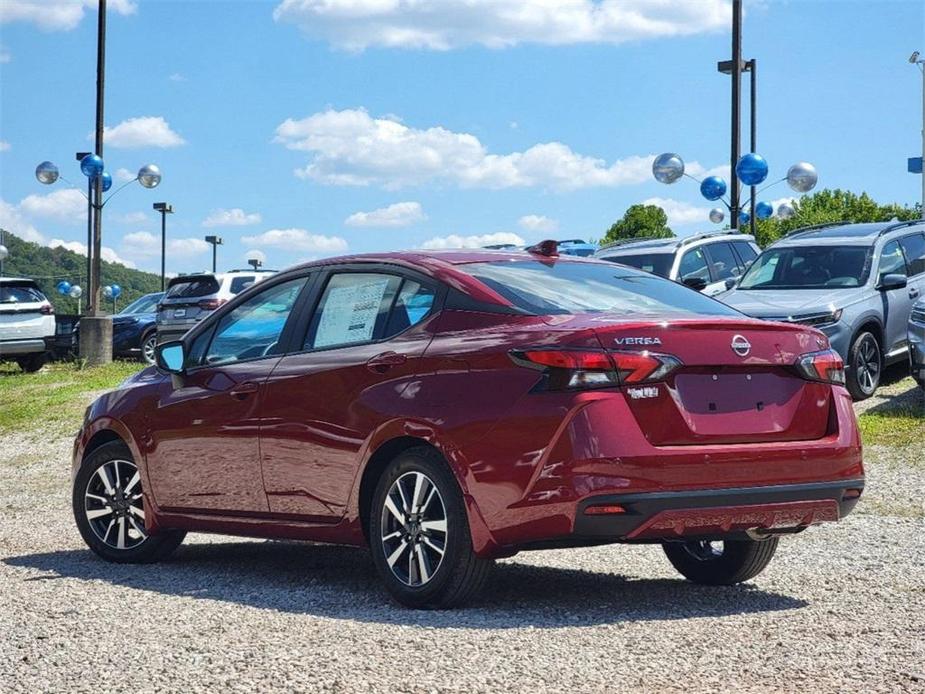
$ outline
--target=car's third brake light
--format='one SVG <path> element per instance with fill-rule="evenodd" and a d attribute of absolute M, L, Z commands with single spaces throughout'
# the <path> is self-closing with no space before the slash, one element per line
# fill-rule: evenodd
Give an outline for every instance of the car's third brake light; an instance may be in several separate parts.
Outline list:
<path fill-rule="evenodd" d="M 803 355 L 797 360 L 796 367 L 803 377 L 811 380 L 827 382 L 843 385 L 845 381 L 845 373 L 843 360 L 838 353 L 833 350 L 829 349 Z"/>
<path fill-rule="evenodd" d="M 610 352 L 587 350 L 543 350 L 516 351 L 511 353 L 512 360 L 519 365 L 544 371 L 548 377 L 547 386 L 552 390 L 610 387 L 625 384 L 647 383 L 662 380 L 681 364 L 672 356 L 644 352 Z"/>
<path fill-rule="evenodd" d="M 41 314 L 46 315 L 54 315 L 54 307 L 50 304 L 46 303 L 41 306 L 39 310 Z"/>

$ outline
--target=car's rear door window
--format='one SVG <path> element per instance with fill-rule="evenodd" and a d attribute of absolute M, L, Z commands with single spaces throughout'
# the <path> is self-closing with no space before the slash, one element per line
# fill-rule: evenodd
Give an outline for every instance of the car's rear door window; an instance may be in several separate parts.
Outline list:
<path fill-rule="evenodd" d="M 380 338 L 383 334 L 393 300 L 402 282 L 402 277 L 381 273 L 345 272 L 331 275 L 309 326 L 303 348 L 309 350 L 366 343 Z"/>
<path fill-rule="evenodd" d="M 679 267 L 678 278 L 683 282 L 686 280 L 701 279 L 706 283 L 710 283 L 710 275 L 706 257 L 702 248 L 697 248 L 686 252 L 682 257 Z"/>
<path fill-rule="evenodd" d="M 742 264 L 743 268 L 749 266 L 754 261 L 758 254 L 757 253 L 750 243 L 742 241 L 734 241 L 732 244 Z"/>
<path fill-rule="evenodd" d="M 909 276 L 915 276 L 925 272 L 925 234 L 917 233 L 902 238 L 900 241 L 908 266 L 908 270 Z"/>
<path fill-rule="evenodd" d="M 411 279 L 404 279 L 395 299 L 388 318 L 383 338 L 388 338 L 398 334 L 421 321 L 432 309 L 435 297 L 434 290 Z"/>

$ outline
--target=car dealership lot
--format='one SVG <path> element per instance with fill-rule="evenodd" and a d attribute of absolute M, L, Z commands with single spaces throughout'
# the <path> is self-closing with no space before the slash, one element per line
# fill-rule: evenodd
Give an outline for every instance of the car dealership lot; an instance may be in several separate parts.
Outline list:
<path fill-rule="evenodd" d="M 925 690 L 925 506 L 925 455 L 914 441 L 872 428 L 878 442 L 867 445 L 868 487 L 857 511 L 841 523 L 811 529 L 800 537 L 783 541 L 771 567 L 748 584 L 727 588 L 702 588 L 680 580 L 658 547 L 618 546 L 521 554 L 500 563 L 486 595 L 469 610 L 418 613 L 388 603 L 366 552 L 344 548 L 192 535 L 168 563 L 147 566 L 113 565 L 100 561 L 84 547 L 71 520 L 69 496 L 70 423 L 49 428 L 38 421 L 0 435 L 0 692 L 120 689 L 151 691 L 391 690 L 395 691 L 690 690 L 776 691 L 862 689 L 866 691 Z M 865 406 L 891 423 L 925 406 L 909 379 L 896 380 Z"/>

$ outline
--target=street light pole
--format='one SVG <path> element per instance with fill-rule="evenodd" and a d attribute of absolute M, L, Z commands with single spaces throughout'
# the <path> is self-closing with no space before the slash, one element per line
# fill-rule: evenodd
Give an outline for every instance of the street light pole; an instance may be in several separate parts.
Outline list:
<path fill-rule="evenodd" d="M 731 140 L 730 163 L 731 168 L 730 215 L 730 225 L 733 230 L 737 230 L 739 223 L 739 184 L 735 171 L 740 152 L 740 94 L 742 65 L 741 60 L 741 22 L 742 0 L 733 0 L 732 53 L 732 82 L 731 97 L 732 101 L 731 116 Z"/>
<path fill-rule="evenodd" d="M 911 55 L 909 62 L 917 65 L 922 73 L 923 78 L 922 89 L 922 158 L 921 185 L 922 189 L 921 194 L 921 214 L 923 219 L 925 219 L 925 57 L 920 57 L 920 53 L 917 51 Z"/>
<path fill-rule="evenodd" d="M 210 235 L 205 237 L 205 241 L 212 245 L 212 272 L 215 273 L 217 269 L 217 246 L 223 244 L 223 238 L 216 236 Z"/>
<path fill-rule="evenodd" d="M 747 69 L 750 74 L 750 152 L 757 153 L 756 132 L 757 132 L 756 121 L 757 83 L 757 61 L 753 58 L 746 63 Z M 753 237 L 756 232 L 756 186 L 750 186 L 750 230 Z"/>
<path fill-rule="evenodd" d="M 166 273 L 165 269 L 166 255 L 166 215 L 173 213 L 173 208 L 171 204 L 164 202 L 153 203 L 153 209 L 161 213 L 161 234 L 162 238 L 161 249 L 161 292 L 165 291 L 166 283 Z"/>
<path fill-rule="evenodd" d="M 97 65 L 95 154 L 102 159 L 103 155 L 105 67 L 106 0 L 99 0 L 98 5 Z M 97 176 L 90 181 L 94 188 L 94 196 L 96 200 L 93 231 L 93 255 L 89 288 L 90 316 L 99 316 L 101 273 L 101 232 L 102 210 L 103 180 L 102 176 Z M 104 363 L 111 361 L 111 342 L 105 346 L 106 354 L 102 358 Z"/>

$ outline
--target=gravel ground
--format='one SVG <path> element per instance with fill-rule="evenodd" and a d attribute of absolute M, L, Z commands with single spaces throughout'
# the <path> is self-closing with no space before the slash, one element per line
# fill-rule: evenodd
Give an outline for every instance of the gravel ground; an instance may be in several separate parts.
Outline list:
<path fill-rule="evenodd" d="M 500 563 L 485 598 L 467 610 L 416 613 L 391 604 L 379 586 L 368 553 L 355 549 L 191 535 L 169 562 L 150 566 L 106 565 L 84 548 L 72 521 L 68 504 L 70 439 L 0 438 L 0 692 L 331 691 L 743 691 L 925 691 L 925 513 L 920 496 L 925 488 L 925 452 L 878 447 L 868 451 L 869 488 L 857 512 L 842 523 L 820 527 L 783 541 L 771 566 L 750 584 L 726 588 L 702 588 L 681 581 L 656 546 L 624 546 L 526 553 Z"/>

